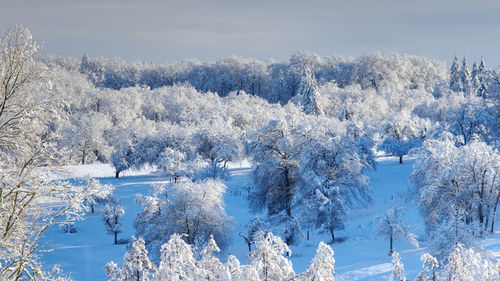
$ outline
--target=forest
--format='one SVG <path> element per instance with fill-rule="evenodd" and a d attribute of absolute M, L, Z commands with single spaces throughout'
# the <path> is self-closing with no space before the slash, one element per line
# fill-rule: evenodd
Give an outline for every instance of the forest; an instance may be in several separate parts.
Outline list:
<path fill-rule="evenodd" d="M 358 57 L 321 57 L 313 53 L 299 52 L 282 62 L 233 57 L 212 61 L 186 60 L 172 63 L 158 64 L 89 57 L 86 53 L 80 58 L 40 55 L 40 46 L 25 27 L 15 25 L 4 32 L 0 44 L 0 243 L 0 280 L 68 280 L 67 272 L 58 267 L 48 268 L 41 261 L 48 250 L 40 242 L 53 228 L 70 236 L 88 215 L 98 213 L 117 247 L 127 244 L 122 260 L 110 261 L 100 270 L 111 280 L 336 280 L 333 247 L 349 239 L 354 215 L 372 207 L 377 196 L 369 175 L 377 171 L 383 157 L 395 158 L 398 165 L 412 163 L 404 200 L 393 200 L 382 216 L 376 218 L 372 229 L 387 242 L 392 261 L 390 280 L 407 280 L 403 263 L 394 244 L 403 239 L 415 247 L 426 247 L 421 259 L 424 266 L 414 280 L 500 280 L 499 256 L 482 248 L 482 241 L 496 239 L 500 185 L 500 67 L 487 67 L 485 60 L 469 63 L 466 58 L 450 57 L 451 66 L 423 57 L 399 54 L 375 54 Z M 134 237 L 119 239 L 124 214 L 130 212 L 115 194 L 119 188 L 99 178 L 57 178 L 70 165 L 83 167 L 99 163 L 111 164 L 115 183 L 127 179 L 122 174 L 145 168 L 162 182 L 152 185 L 152 193 L 135 195 L 137 213 L 133 214 Z M 234 175 L 234 164 L 250 162 L 249 179 L 236 190 L 244 195 L 251 219 L 244 232 L 235 232 L 239 217 L 230 217 L 225 207 L 229 181 Z M 290 246 L 307 244 L 312 235 L 325 240 L 310 252 L 311 259 L 304 272 L 296 273 L 290 259 Z M 404 217 L 405 208 L 412 205 L 423 222 L 423 231 L 417 235 Z M 248 250 L 248 263 L 225 251 L 235 242 Z"/>

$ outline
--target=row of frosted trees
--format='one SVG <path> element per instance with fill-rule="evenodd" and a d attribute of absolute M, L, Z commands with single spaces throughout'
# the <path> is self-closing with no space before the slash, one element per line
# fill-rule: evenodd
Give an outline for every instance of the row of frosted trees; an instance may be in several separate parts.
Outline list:
<path fill-rule="evenodd" d="M 230 255 L 225 263 L 221 262 L 216 255 L 220 250 L 212 238 L 200 253 L 194 253 L 192 247 L 183 240 L 181 236 L 174 234 L 161 248 L 161 260 L 157 266 L 150 261 L 142 238 L 134 240 L 124 257 L 123 265 L 119 266 L 113 262 L 108 263 L 105 267 L 109 281 L 120 281 L 137 280 L 141 281 L 206 280 L 243 281 L 287 281 L 291 280 L 302 281 L 335 281 L 335 266 L 334 251 L 326 244 L 320 241 L 315 255 L 307 267 L 306 272 L 296 273 L 289 258 L 292 254 L 288 246 L 279 238 L 270 233 L 259 233 L 255 239 L 255 249 L 248 254 L 248 264 L 244 265 L 235 257 Z M 489 256 L 458 244 L 448 257 L 448 263 L 442 267 L 435 258 L 426 252 L 421 258 L 423 270 L 417 275 L 415 281 L 475 280 L 494 281 L 500 279 L 500 262 L 496 261 Z M 404 266 L 397 252 L 393 252 L 393 267 L 389 280 L 398 281 L 406 281 Z"/>

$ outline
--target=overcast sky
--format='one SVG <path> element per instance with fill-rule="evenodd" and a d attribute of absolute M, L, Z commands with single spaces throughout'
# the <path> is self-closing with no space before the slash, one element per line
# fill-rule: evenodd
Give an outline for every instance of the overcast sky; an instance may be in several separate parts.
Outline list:
<path fill-rule="evenodd" d="M 204 0 L 195 1 L 185 0 L 174 1 L 146 0 L 0 0 L 0 28 L 3 32 L 8 25 L 22 24 L 31 30 L 36 41 L 44 42 L 44 53 L 80 57 L 86 52 L 92 57 L 120 57 L 128 61 L 164 62 L 193 58 L 202 60 L 223 58 L 232 55 L 262 59 L 284 60 L 297 51 L 310 51 L 323 56 L 341 55 L 356 56 L 377 52 L 388 53 L 394 52 L 425 56 L 444 61 L 449 65 L 454 55 L 467 57 L 470 63 L 484 56 L 487 66 L 496 68 L 500 63 L 500 0 L 324 0 L 320 1 Z"/>

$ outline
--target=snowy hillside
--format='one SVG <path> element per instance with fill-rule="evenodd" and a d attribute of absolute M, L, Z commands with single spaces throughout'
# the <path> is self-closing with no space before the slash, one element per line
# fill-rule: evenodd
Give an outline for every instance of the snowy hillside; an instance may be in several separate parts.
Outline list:
<path fill-rule="evenodd" d="M 378 158 L 377 163 L 377 170 L 369 174 L 374 196 L 373 204 L 369 208 L 356 210 L 350 213 L 346 229 L 337 234 L 346 241 L 330 244 L 335 252 L 337 280 L 387 280 L 392 270 L 391 258 L 388 254 L 388 240 L 375 236 L 374 223 L 377 216 L 381 216 L 396 202 L 400 202 L 407 210 L 405 217 L 412 231 L 420 237 L 424 234 L 423 222 L 412 197 L 408 192 L 408 178 L 414 160 L 408 160 L 399 165 L 397 158 Z M 72 234 L 65 233 L 55 227 L 46 232 L 42 244 L 45 248 L 54 250 L 44 255 L 42 260 L 47 268 L 57 263 L 76 280 L 106 280 L 103 268 L 108 261 L 122 262 L 125 250 L 123 245 L 114 245 L 112 236 L 106 234 L 101 214 L 101 205 L 94 214 L 88 213 L 83 220 L 76 223 L 77 232 Z M 162 178 L 148 175 L 148 170 L 125 173 L 123 177 L 118 179 L 113 178 L 114 171 L 108 165 L 87 165 L 73 167 L 73 176 L 108 176 L 98 178 L 103 183 L 111 183 L 116 187 L 114 194 L 125 207 L 124 230 L 118 237 L 122 239 L 129 238 L 136 233 L 132 226 L 133 218 L 139 210 L 134 202 L 136 194 L 147 194 L 151 192 L 153 184 L 169 182 Z M 232 235 L 232 242 L 223 255 L 233 254 L 241 261 L 246 261 L 248 250 L 243 238 L 239 236 L 239 232 L 246 233 L 246 226 L 254 216 L 249 213 L 245 190 L 240 187 L 250 182 L 248 163 L 232 165 L 231 174 L 226 183 L 228 188 L 225 196 L 226 212 L 236 220 L 236 227 Z M 313 256 L 319 241 L 328 241 L 329 236 L 313 233 L 309 242 L 303 238 L 299 245 L 291 247 L 292 251 L 291 259 L 297 272 L 304 271 Z M 427 251 L 424 242 L 418 249 L 403 240 L 395 240 L 395 249 L 400 252 L 408 277 L 413 279 L 421 269 L 420 256 Z M 486 249 L 491 250 L 500 258 L 500 233 L 497 233 L 482 241 Z"/>

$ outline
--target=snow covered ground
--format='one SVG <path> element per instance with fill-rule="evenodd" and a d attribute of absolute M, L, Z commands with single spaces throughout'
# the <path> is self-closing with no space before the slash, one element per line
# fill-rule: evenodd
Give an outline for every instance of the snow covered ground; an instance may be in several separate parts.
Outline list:
<path fill-rule="evenodd" d="M 336 234 L 345 241 L 330 244 L 335 252 L 337 280 L 387 280 L 392 270 L 391 258 L 388 254 L 389 242 L 382 237 L 375 236 L 374 225 L 375 218 L 384 214 L 387 209 L 398 203 L 406 208 L 406 218 L 412 232 L 421 237 L 423 233 L 423 221 L 409 192 L 407 177 L 410 173 L 413 160 L 406 160 L 401 166 L 396 158 L 379 157 L 377 170 L 369 174 L 373 190 L 373 204 L 367 208 L 351 211 L 345 229 Z M 83 220 L 76 223 L 77 232 L 72 234 L 65 233 L 56 227 L 49 229 L 42 240 L 42 245 L 47 249 L 54 249 L 42 256 L 42 262 L 49 268 L 55 264 L 60 264 L 64 272 L 69 273 L 74 280 L 107 280 L 102 267 L 111 260 L 121 264 L 125 250 L 125 245 L 113 245 L 113 236 L 107 235 L 100 212 L 102 206 L 98 206 L 94 214 L 88 213 Z M 103 183 L 112 183 L 115 187 L 115 195 L 125 207 L 126 212 L 123 221 L 123 233 L 119 234 L 118 239 L 130 238 L 135 232 L 132 225 L 135 214 L 139 211 L 134 201 L 136 194 L 148 194 L 152 189 L 152 184 L 166 182 L 164 178 L 148 175 L 149 170 L 133 171 L 125 171 L 119 179 L 113 178 L 115 172 L 110 165 L 101 164 L 69 167 L 68 171 L 74 177 L 95 176 Z M 235 219 L 236 226 L 231 244 L 223 255 L 233 254 L 244 264 L 248 249 L 238 232 L 246 233 L 246 226 L 255 215 L 249 213 L 246 192 L 241 187 L 250 181 L 250 170 L 248 162 L 231 165 L 231 175 L 226 183 L 228 187 L 225 197 L 227 213 Z M 304 271 L 307 265 L 314 255 L 319 241 L 329 241 L 328 235 L 312 233 L 309 241 L 303 239 L 299 246 L 292 246 L 292 261 L 297 272 Z M 394 246 L 401 255 L 409 280 L 413 279 L 421 268 L 420 255 L 427 251 L 423 242 L 418 249 L 403 240 L 396 240 Z M 500 232 L 482 241 L 483 246 L 500 256 Z"/>

